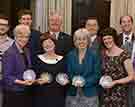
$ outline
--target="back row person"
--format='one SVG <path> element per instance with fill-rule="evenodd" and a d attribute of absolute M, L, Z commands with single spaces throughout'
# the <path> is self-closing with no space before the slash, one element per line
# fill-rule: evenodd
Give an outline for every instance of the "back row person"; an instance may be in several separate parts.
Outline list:
<path fill-rule="evenodd" d="M 50 33 L 52 36 L 56 41 L 56 48 L 55 46 L 56 52 L 57 54 L 62 55 L 62 56 L 67 54 L 73 47 L 73 45 L 72 36 L 71 36 L 68 34 L 62 31 L 63 19 L 61 15 L 57 12 L 53 12 L 55 13 L 50 14 L 49 18 L 48 33 Z"/>
<path fill-rule="evenodd" d="M 31 31 L 29 40 L 28 45 L 28 46 L 30 50 L 32 63 L 33 63 L 34 57 L 36 55 L 39 53 L 40 53 L 41 49 L 40 48 L 40 35 L 41 35 L 40 31 L 38 31 L 32 28 L 32 12 L 30 10 L 26 9 L 23 9 L 19 11 L 18 14 L 18 20 L 19 24 L 23 24 L 28 26 L 29 27 Z"/>
<path fill-rule="evenodd" d="M 119 44 L 121 48 L 126 49 L 128 51 L 134 65 L 135 61 L 133 62 L 135 55 L 135 35 L 133 31 L 133 20 L 132 16 L 121 16 L 120 19 L 120 24 L 122 32 L 120 33 L 119 38 L 119 43 L 121 44 Z M 129 107 L 134 107 L 135 105 L 135 87 L 133 82 L 131 85 L 130 83 L 129 94 Z"/>
<path fill-rule="evenodd" d="M 101 41 L 100 39 L 100 35 L 98 35 L 99 30 L 99 26 L 98 21 L 96 17 L 88 17 L 88 18 L 85 23 L 85 27 L 88 31 L 90 34 L 89 35 L 89 39 L 90 37 L 91 41 L 89 45 L 92 50 L 97 54 L 100 56 L 101 50 L 101 45 L 100 41 Z"/>

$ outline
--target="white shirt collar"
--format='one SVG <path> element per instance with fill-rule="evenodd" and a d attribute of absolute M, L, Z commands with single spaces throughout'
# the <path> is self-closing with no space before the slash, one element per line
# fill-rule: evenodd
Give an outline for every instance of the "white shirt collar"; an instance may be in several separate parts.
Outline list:
<path fill-rule="evenodd" d="M 19 50 L 20 53 L 23 53 L 24 52 L 22 48 L 15 42 L 15 46 L 16 45 L 18 50 Z"/>
<path fill-rule="evenodd" d="M 56 38 L 57 40 L 60 32 L 50 32 L 51 35 L 55 34 L 56 36 Z"/>
<path fill-rule="evenodd" d="M 91 37 L 91 42 L 93 43 L 97 36 L 98 35 L 95 35 Z"/>
<path fill-rule="evenodd" d="M 132 32 L 128 35 L 127 36 L 124 32 L 123 35 L 123 44 L 125 44 L 125 41 L 128 36 L 128 40 L 126 41 L 131 42 L 132 38 L 132 36 L 133 32 Z"/>
<path fill-rule="evenodd" d="M 13 40 L 7 36 L 6 39 L 1 40 L 0 43 L 0 51 L 3 53 L 13 44 L 14 40 Z"/>
<path fill-rule="evenodd" d="M 55 64 L 59 62 L 59 61 L 63 59 L 63 56 L 57 56 L 57 58 L 55 59 L 49 59 L 43 56 L 45 55 L 41 54 L 37 56 L 39 57 L 38 58 L 42 61 L 48 64 Z"/>

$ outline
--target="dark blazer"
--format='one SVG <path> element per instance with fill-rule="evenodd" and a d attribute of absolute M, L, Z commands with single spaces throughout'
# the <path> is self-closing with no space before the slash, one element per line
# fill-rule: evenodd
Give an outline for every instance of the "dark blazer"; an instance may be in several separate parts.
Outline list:
<path fill-rule="evenodd" d="M 59 35 L 57 41 L 56 39 L 56 44 L 54 45 L 56 45 L 55 49 L 57 50 L 55 50 L 57 54 L 64 56 L 65 55 L 71 50 L 72 50 L 73 46 L 73 43 L 72 36 L 71 36 L 68 34 L 63 32 L 59 32 Z M 46 33 L 50 33 L 48 32 L 50 31 L 46 32 Z"/>
<path fill-rule="evenodd" d="M 132 52 L 133 46 L 133 43 L 135 39 L 135 34 L 133 32 L 131 42 L 127 43 L 129 44 L 123 45 L 123 33 L 120 33 L 118 37 L 118 43 L 119 41 L 118 46 L 120 47 L 127 50 L 131 56 Z"/>
<path fill-rule="evenodd" d="M 100 56 L 101 54 L 101 38 L 97 36 L 95 40 L 93 41 L 92 46 L 89 47 L 96 53 L 96 54 Z"/>
<path fill-rule="evenodd" d="M 31 32 L 29 41 L 28 46 L 30 50 L 31 55 L 33 58 L 33 56 L 38 54 L 38 52 L 39 54 L 41 50 L 40 47 L 40 37 L 41 33 L 39 31 L 32 29 L 31 28 Z"/>
<path fill-rule="evenodd" d="M 17 84 L 14 82 L 16 79 L 23 80 L 23 72 L 27 69 L 24 61 L 23 57 L 19 51 L 15 43 L 13 43 L 13 45 L 7 50 L 3 56 L 2 60 L 3 68 L 3 78 L 4 88 L 5 90 L 14 91 L 24 91 L 25 87 L 22 85 Z M 28 52 L 26 52 L 26 54 L 29 67 L 31 64 L 30 56 Z"/>

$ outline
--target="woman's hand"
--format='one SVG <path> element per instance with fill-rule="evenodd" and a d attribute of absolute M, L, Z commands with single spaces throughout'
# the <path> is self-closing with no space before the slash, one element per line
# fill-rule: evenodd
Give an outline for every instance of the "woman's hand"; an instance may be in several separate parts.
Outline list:
<path fill-rule="evenodd" d="M 49 83 L 48 80 L 42 79 L 37 79 L 36 82 L 41 85 L 48 83 Z"/>
<path fill-rule="evenodd" d="M 68 84 L 69 82 L 69 80 L 65 80 L 65 82 L 64 80 L 62 85 L 64 86 Z"/>
<path fill-rule="evenodd" d="M 110 86 L 105 86 L 103 87 L 109 89 L 113 87 L 117 84 L 117 80 L 112 81 L 109 85 Z"/>
<path fill-rule="evenodd" d="M 31 80 L 20 80 L 16 79 L 15 82 L 16 83 L 22 85 L 28 86 L 32 85 L 35 81 Z"/>

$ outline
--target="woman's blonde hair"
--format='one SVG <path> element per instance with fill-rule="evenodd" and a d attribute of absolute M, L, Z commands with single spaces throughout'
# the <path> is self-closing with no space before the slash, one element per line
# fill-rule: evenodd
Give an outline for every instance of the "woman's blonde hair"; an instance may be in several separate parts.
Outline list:
<path fill-rule="evenodd" d="M 88 46 L 90 43 L 90 34 L 87 29 L 83 28 L 79 28 L 81 29 L 76 30 L 73 36 L 73 40 L 75 47 L 77 47 L 76 40 L 81 37 L 86 37 L 87 38 Z"/>

